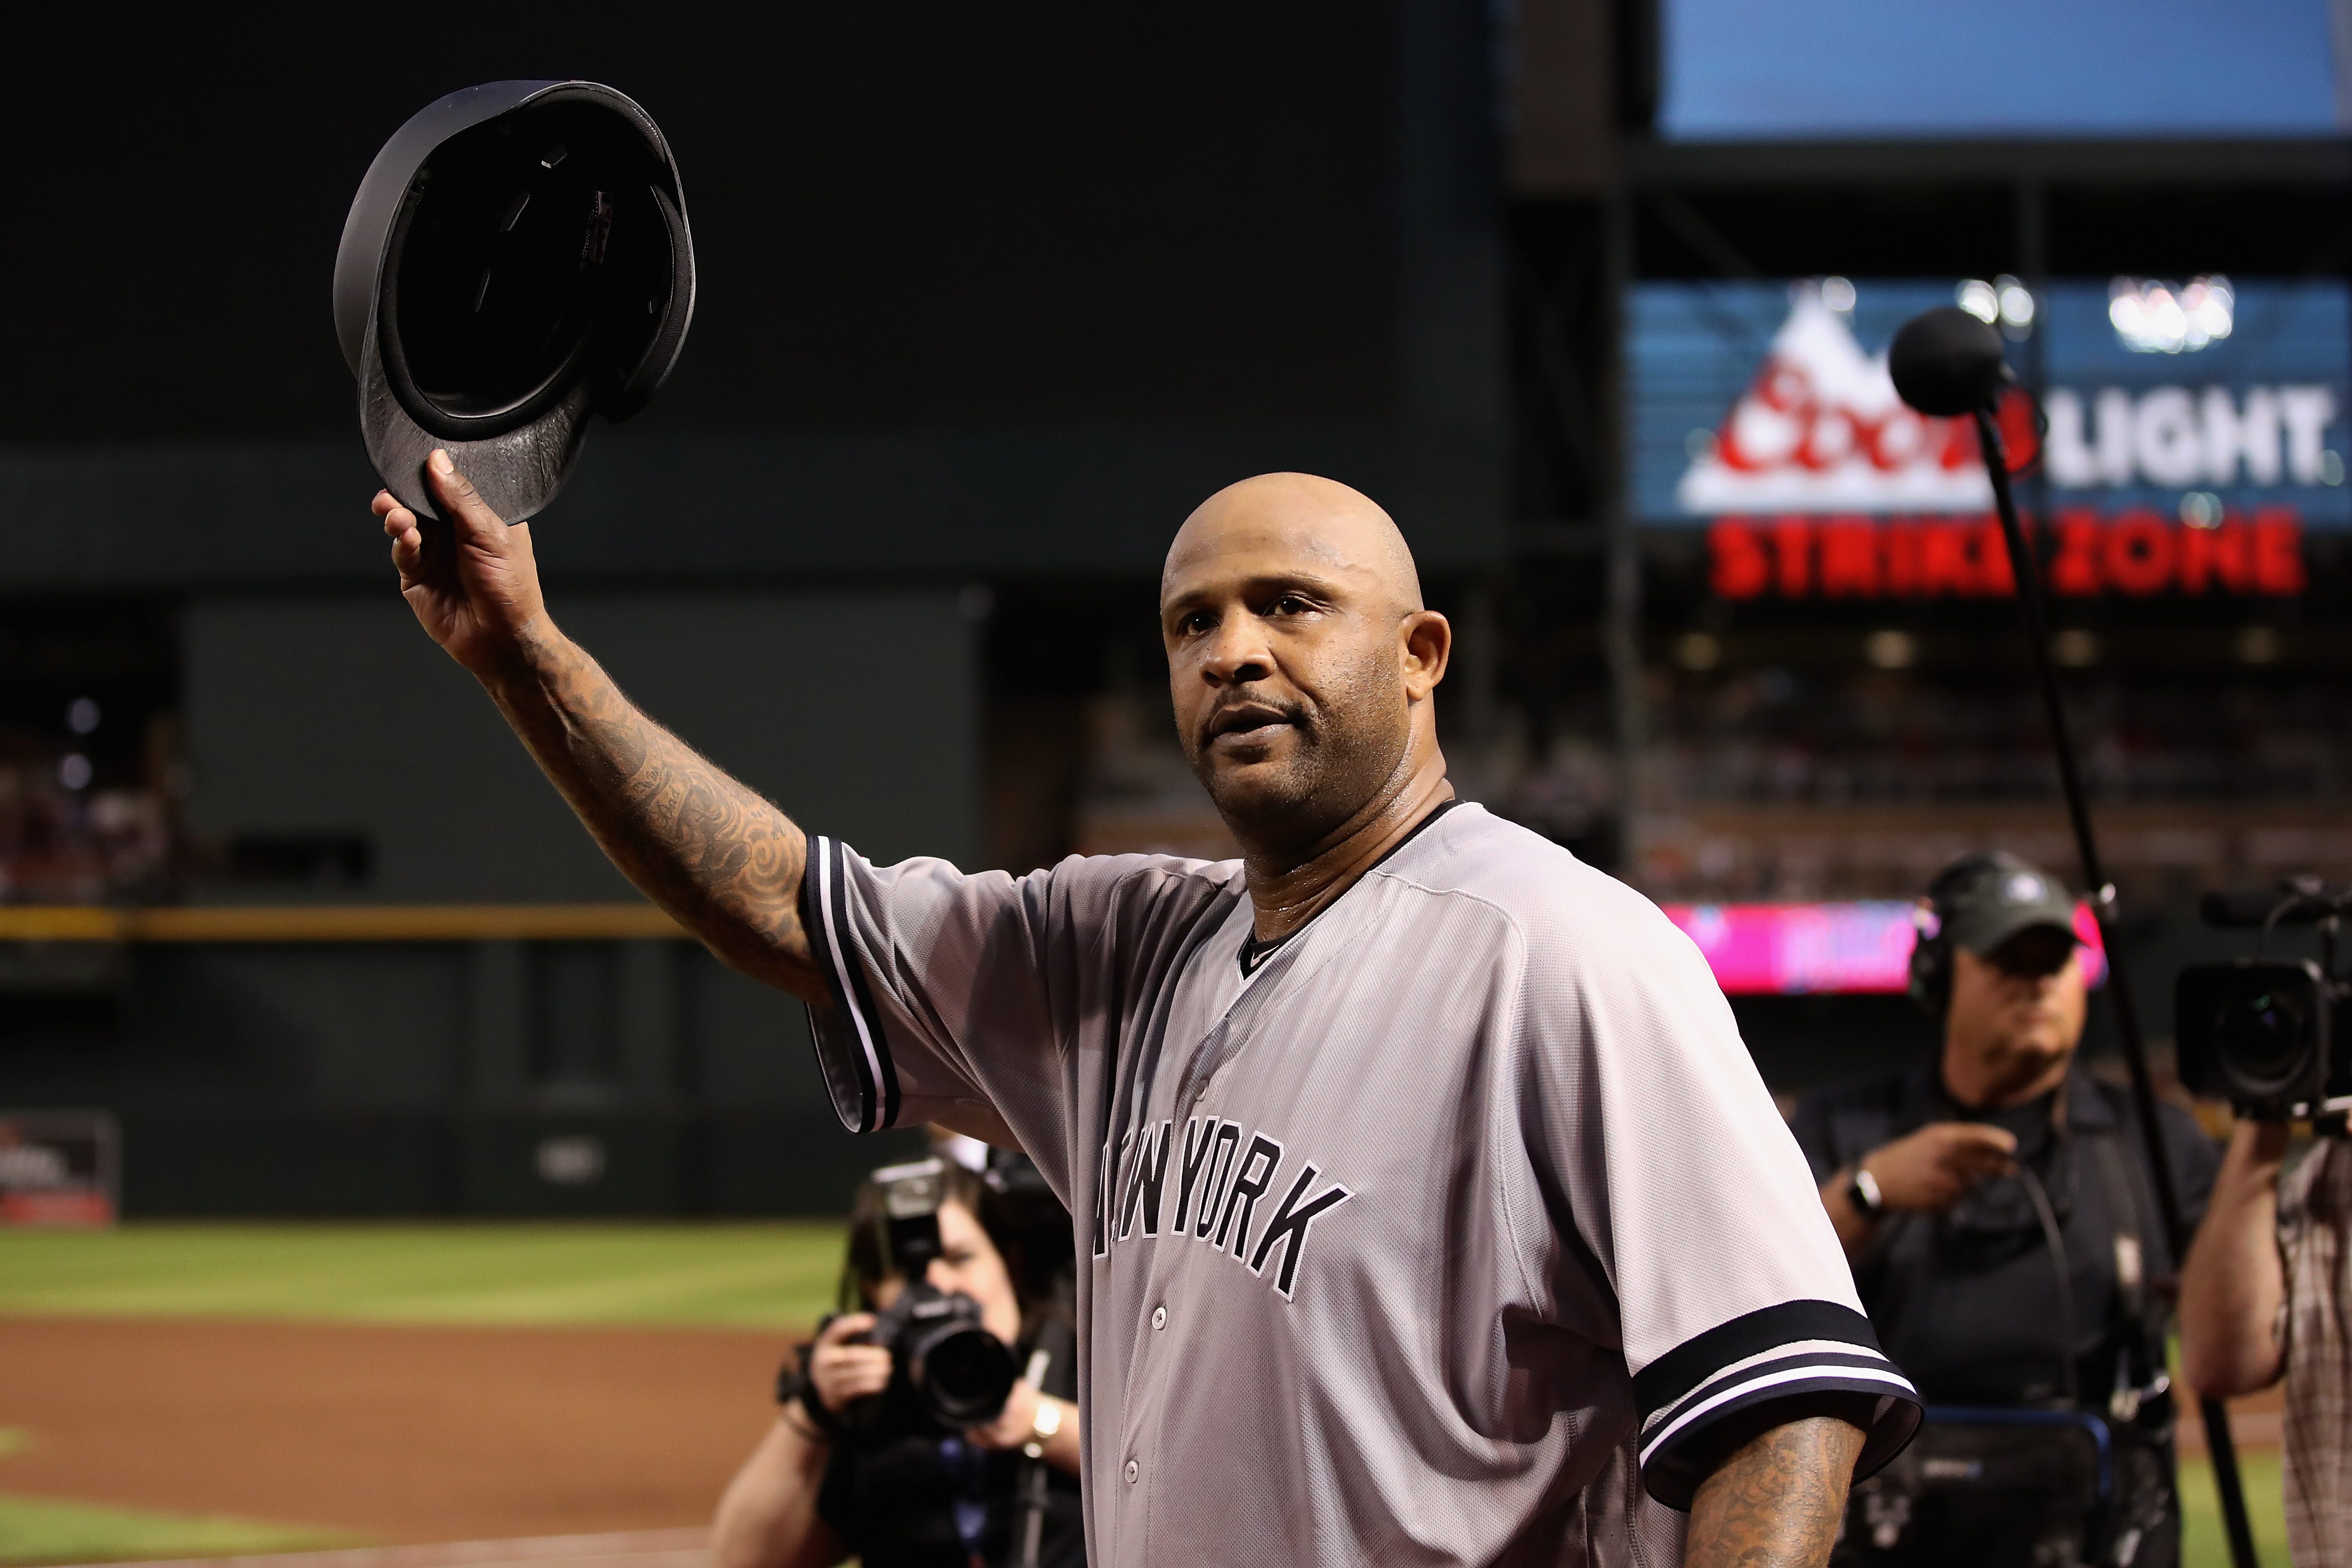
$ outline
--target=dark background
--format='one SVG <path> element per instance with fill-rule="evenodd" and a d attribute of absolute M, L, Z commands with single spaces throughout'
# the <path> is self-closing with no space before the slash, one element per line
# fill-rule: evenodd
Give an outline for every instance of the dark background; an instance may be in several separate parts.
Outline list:
<path fill-rule="evenodd" d="M 657 119 L 679 162 L 698 261 L 696 321 L 670 384 L 628 426 L 597 430 L 569 489 L 533 526 L 559 615 L 653 711 L 802 818 L 874 854 L 1029 864 L 1068 848 L 1089 704 L 1150 614 L 1150 582 L 1169 532 L 1210 489 L 1265 468 L 1333 472 L 1387 499 L 1440 571 L 1483 572 L 1505 552 L 1495 45 L 1477 7 L 1408 0 L 1386 6 L 453 6 L 47 18 L 0 96 L 11 202 L 0 235 L 0 901 L 460 905 L 632 900 L 467 679 L 423 639 L 393 594 L 328 297 L 345 209 L 378 146 L 441 93 L 490 79 L 586 77 L 619 86 Z M 836 1134 L 795 1005 L 677 941 L 394 942 L 0 942 L 0 1108 L 100 1108 L 122 1121 L 130 1212 L 748 1212 L 827 1209 L 887 1150 Z M 578 1135 L 607 1150 L 600 1181 L 553 1184 L 534 1165 L 545 1141 Z M 104 826 L 124 803 L 161 820 L 166 849 Z M 77 699 L 105 715 L 87 735 L 65 722 Z"/>
<path fill-rule="evenodd" d="M 465 678 L 418 635 L 392 593 L 328 295 L 345 206 L 377 146 L 435 96 L 488 79 L 585 75 L 629 91 L 660 121 L 679 159 L 698 257 L 698 317 L 671 384 L 637 420 L 596 431 L 569 489 L 532 526 L 557 612 L 657 715 L 803 819 L 883 859 L 923 851 L 1019 870 L 1105 842 L 1122 809 L 1206 814 L 1170 754 L 1150 619 L 1160 552 L 1189 508 L 1244 474 L 1301 468 L 1358 484 L 1396 514 L 1459 638 L 1441 722 L 1460 787 L 1643 886 L 1643 847 L 1695 805 L 1657 795 L 1662 763 L 1759 747 L 1888 749 L 1866 721 L 1894 710 L 1927 750 L 1991 728 L 2042 756 L 2012 610 L 1990 601 L 1823 606 L 1717 599 L 1691 539 L 1634 529 L 1618 476 L 1619 300 L 1644 278 L 2342 275 L 2352 261 L 2352 152 L 2342 140 L 1697 143 L 1656 138 L 1654 9 L 1639 0 L 1251 6 L 458 7 L 41 17 L 0 92 L 10 183 L 0 260 L 0 903 L 590 904 L 630 898 Z M 134 1213 L 818 1212 L 887 1151 L 835 1133 L 795 1005 L 677 941 L 0 944 L 0 1108 L 99 1108 L 121 1118 Z M 2234 663 L 2249 606 L 2224 600 L 2074 601 L 2061 609 L 2103 652 L 2065 677 L 2095 755 L 2159 741 L 2215 750 L 2213 715 L 2282 716 L 2318 784 L 2291 797 L 2129 801 L 2126 768 L 2102 806 L 2325 825 L 2352 794 L 2343 552 L 2315 541 L 2308 595 L 2259 608 L 2276 657 Z M 1790 1090 L 1926 1050 L 1933 1032 L 1899 997 L 1787 997 L 1737 1004 L 1767 1079 Z M 2231 947 L 2187 913 L 2207 868 L 2124 868 L 2142 1015 L 2164 1035 L 2174 965 Z M 2058 821 L 2054 771 L 2042 787 L 1950 808 L 1989 836 Z M 602 1182 L 561 1187 L 536 1173 L 546 1140 L 587 1135 L 608 1149 Z M 162 848 L 106 849 L 99 798 L 150 814 Z M 1917 638 L 1913 668 L 1868 669 L 1864 637 L 1893 626 Z M 1771 803 L 1792 831 L 1842 822 L 1836 802 Z M 88 735 L 65 721 L 85 697 L 105 714 Z"/>
<path fill-rule="evenodd" d="M 1378 5 L 1310 4 L 1113 9 L 1073 5 L 403 7 L 285 11 L 275 26 L 184 13 L 133 29 L 57 22 L 37 70 L 22 56 L 0 102 L 0 133 L 11 148 L 11 220 L 0 233 L 0 440 L 51 443 L 343 437 L 353 396 L 327 319 L 327 282 L 350 197 L 378 146 L 405 118 L 442 93 L 488 79 L 582 77 L 618 85 L 654 114 L 681 162 L 701 286 L 688 361 L 646 420 L 648 429 L 757 431 L 786 426 L 1380 415 L 1391 407 L 1397 159 L 1391 17 Z"/>

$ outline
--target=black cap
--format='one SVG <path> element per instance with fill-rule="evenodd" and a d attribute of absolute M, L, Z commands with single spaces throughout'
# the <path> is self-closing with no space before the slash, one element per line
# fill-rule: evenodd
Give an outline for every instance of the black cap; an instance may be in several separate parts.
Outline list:
<path fill-rule="evenodd" d="M 2017 857 L 1995 852 L 1961 862 L 1940 878 L 1933 895 L 1942 933 L 1954 944 L 1983 957 L 2022 931 L 2038 926 L 2054 927 L 2073 936 L 2075 904 L 2063 885 Z"/>
<path fill-rule="evenodd" d="M 511 522 L 532 516 L 558 493 L 583 443 L 590 414 L 624 420 L 647 402 L 674 365 L 691 319 L 695 289 L 691 243 L 676 163 L 656 123 L 626 95 L 592 81 L 503 81 L 452 92 L 411 118 L 371 163 L 347 219 L 336 264 L 334 304 L 338 338 L 359 384 L 362 435 L 375 469 L 404 505 L 435 516 L 422 465 L 433 447 L 446 447 L 491 507 Z"/>

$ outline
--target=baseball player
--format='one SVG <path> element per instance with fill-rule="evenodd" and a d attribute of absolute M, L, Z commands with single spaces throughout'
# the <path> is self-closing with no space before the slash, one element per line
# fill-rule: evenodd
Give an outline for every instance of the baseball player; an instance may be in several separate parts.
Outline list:
<path fill-rule="evenodd" d="M 1812 1184 L 1700 955 L 1648 901 L 1538 837 L 1452 797 L 1433 719 L 1451 641 L 1390 518 L 1348 487 L 1299 474 L 1262 475 L 1212 496 L 1178 531 L 1161 578 L 1160 617 L 1179 735 L 1244 858 L 1217 865 L 1158 856 L 1078 858 L 1020 878 L 921 858 L 886 868 L 796 824 L 644 716 L 547 616 L 525 527 L 505 528 L 437 453 L 431 477 L 453 525 L 427 531 L 387 493 L 376 499 L 406 597 L 431 635 L 476 676 L 620 868 L 733 964 L 808 1000 L 823 1072 L 845 1125 L 861 1131 L 933 1120 L 1027 1150 L 1078 1225 L 1084 1468 L 1090 1559 L 1097 1564 L 1293 1564 L 1822 1563 L 1853 1473 L 1892 1457 L 1918 1419 L 1913 1390 L 1879 1352 Z M 855 675 L 855 649 L 829 649 L 826 679 Z"/>

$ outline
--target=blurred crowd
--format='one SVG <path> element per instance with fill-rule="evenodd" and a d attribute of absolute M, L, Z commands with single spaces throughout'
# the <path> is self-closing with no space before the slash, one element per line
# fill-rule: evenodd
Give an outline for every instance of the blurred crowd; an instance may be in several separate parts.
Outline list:
<path fill-rule="evenodd" d="M 94 903 L 152 899 L 167 895 L 189 865 L 170 778 L 114 780 L 101 778 L 88 753 L 17 732 L 0 736 L 0 901 L 14 903 Z"/>

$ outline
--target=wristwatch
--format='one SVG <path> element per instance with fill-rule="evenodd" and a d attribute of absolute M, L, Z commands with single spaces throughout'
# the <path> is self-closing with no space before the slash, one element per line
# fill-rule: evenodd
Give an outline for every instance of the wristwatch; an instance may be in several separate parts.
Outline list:
<path fill-rule="evenodd" d="M 1874 1177 L 1864 1167 L 1857 1165 L 1846 1190 L 1846 1194 L 1853 1206 L 1866 1218 L 1876 1219 L 1885 1213 L 1885 1205 L 1882 1192 Z"/>
<path fill-rule="evenodd" d="M 1048 1396 L 1040 1395 L 1037 1401 L 1036 1410 L 1033 1419 L 1033 1437 L 1023 1447 L 1024 1455 L 1032 1459 L 1042 1458 L 1045 1443 L 1058 1433 L 1063 1420 L 1062 1407 L 1059 1402 Z"/>

